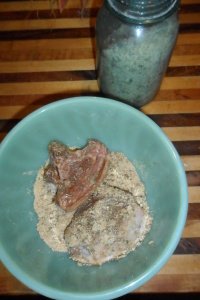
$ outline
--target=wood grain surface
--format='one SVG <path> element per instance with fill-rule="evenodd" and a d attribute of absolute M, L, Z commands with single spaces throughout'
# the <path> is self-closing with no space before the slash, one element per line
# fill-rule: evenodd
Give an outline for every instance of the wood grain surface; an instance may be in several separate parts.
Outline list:
<path fill-rule="evenodd" d="M 26 115 L 43 105 L 59 99 L 81 95 L 100 95 L 96 79 L 95 64 L 95 24 L 97 12 L 103 1 L 99 0 L 88 0 L 85 9 L 81 9 L 80 0 L 69 0 L 65 9 L 61 15 L 56 4 L 45 0 L 8 1 L 0 1 L 0 142 L 9 131 Z M 152 279 L 136 291 L 137 294 L 160 293 L 200 293 L 200 0 L 182 0 L 180 11 L 180 30 L 176 46 L 159 92 L 153 102 L 144 106 L 141 110 L 159 125 L 173 143 L 180 155 L 184 165 L 187 177 L 189 196 L 189 211 L 186 225 L 179 244 L 173 255 L 164 268 Z M 33 291 L 23 285 L 8 272 L 0 262 L 0 297 L 7 296 L 37 295 Z"/>

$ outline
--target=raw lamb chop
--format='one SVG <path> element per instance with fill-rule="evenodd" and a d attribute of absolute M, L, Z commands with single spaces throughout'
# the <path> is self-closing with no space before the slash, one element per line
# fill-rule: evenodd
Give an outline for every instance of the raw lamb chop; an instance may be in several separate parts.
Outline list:
<path fill-rule="evenodd" d="M 74 210 L 84 202 L 91 193 L 103 179 L 107 169 L 108 161 L 108 150 L 103 144 L 95 140 L 90 140 L 86 147 L 82 149 L 72 149 L 56 141 L 50 143 L 49 148 L 50 161 L 44 170 L 44 179 L 48 182 L 55 184 L 57 191 L 54 200 L 60 207 L 66 211 L 70 211 Z"/>

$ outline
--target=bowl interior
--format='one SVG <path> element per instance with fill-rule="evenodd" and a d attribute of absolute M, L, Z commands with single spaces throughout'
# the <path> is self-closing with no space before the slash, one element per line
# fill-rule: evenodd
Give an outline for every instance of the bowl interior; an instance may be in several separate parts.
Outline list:
<path fill-rule="evenodd" d="M 79 296 L 88 299 L 92 294 L 92 300 L 101 297 L 115 297 L 139 286 L 156 273 L 172 253 L 179 239 L 184 225 L 187 207 L 187 197 L 185 176 L 178 155 L 171 144 L 159 128 L 149 119 L 141 113 L 126 105 L 106 99 L 86 97 L 61 101 L 51 104 L 35 112 L 27 117 L 14 128 L 3 142 L 0 149 L 0 239 L 1 243 L 0 250 L 2 260 L 12 273 L 30 287 L 43 294 L 58 299 L 66 299 L 66 292 L 71 300 Z M 105 143 L 110 150 L 123 152 L 135 165 L 146 187 L 149 206 L 154 219 L 152 229 L 140 247 L 126 257 L 118 261 L 107 263 L 100 267 L 81 267 L 68 258 L 67 254 L 52 252 L 40 238 L 36 230 L 37 218 L 33 208 L 33 184 L 38 170 L 48 157 L 47 146 L 50 140 L 59 140 L 71 146 L 84 146 L 89 138 L 95 138 Z"/>

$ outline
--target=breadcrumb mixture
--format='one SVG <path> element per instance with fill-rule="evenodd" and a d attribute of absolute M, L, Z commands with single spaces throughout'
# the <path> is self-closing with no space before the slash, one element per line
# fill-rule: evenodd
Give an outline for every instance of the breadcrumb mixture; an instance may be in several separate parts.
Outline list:
<path fill-rule="evenodd" d="M 66 252 L 70 254 L 71 258 L 81 264 L 94 265 L 100 265 L 107 261 L 120 258 L 126 255 L 140 245 L 142 241 L 151 227 L 152 219 L 149 212 L 149 208 L 146 200 L 145 189 L 132 163 L 121 153 L 115 152 L 111 152 L 109 155 L 110 164 L 106 175 L 103 181 L 98 187 L 90 196 L 85 204 L 73 212 L 65 212 L 55 203 L 52 200 L 56 192 L 56 186 L 43 180 L 43 167 L 39 170 L 34 187 L 34 192 L 35 198 L 34 203 L 34 207 L 38 217 L 37 229 L 41 237 L 50 248 L 55 251 Z"/>
<path fill-rule="evenodd" d="M 71 221 L 73 216 L 74 212 L 69 212 L 67 213 L 63 210 L 54 202 L 52 200 L 56 192 L 56 188 L 53 184 L 45 182 L 43 178 L 44 169 L 43 167 L 39 170 L 34 186 L 34 193 L 35 197 L 34 204 L 34 208 L 38 216 L 38 220 L 37 229 L 41 237 L 45 242 L 53 251 L 66 252 L 67 250 L 66 245 L 64 239 L 64 231 Z"/>

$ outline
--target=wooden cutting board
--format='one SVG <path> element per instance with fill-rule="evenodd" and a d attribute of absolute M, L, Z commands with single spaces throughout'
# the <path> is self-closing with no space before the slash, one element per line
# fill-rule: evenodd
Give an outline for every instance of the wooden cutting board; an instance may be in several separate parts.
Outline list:
<path fill-rule="evenodd" d="M 29 1 L 0 1 L 0 141 L 4 138 L 11 128 L 18 123 L 20 119 L 41 106 L 56 100 L 72 96 L 85 95 L 99 95 L 95 71 L 95 19 L 102 0 L 87 1 L 86 7 L 84 11 L 80 8 L 80 0 L 69 0 L 65 10 L 60 14 L 57 5 L 49 6 L 49 1 Z M 182 0 L 180 14 L 180 31 L 174 52 L 160 90 L 154 101 L 143 107 L 142 111 L 155 121 L 164 131 L 176 147 L 183 161 L 187 175 L 189 191 L 189 211 L 186 226 L 179 244 L 174 254 L 164 268 L 152 279 L 136 291 L 140 293 L 191 292 L 200 292 L 200 0 Z M 0 295 L 27 295 L 35 293 L 23 285 L 8 272 L 0 262 Z"/>

